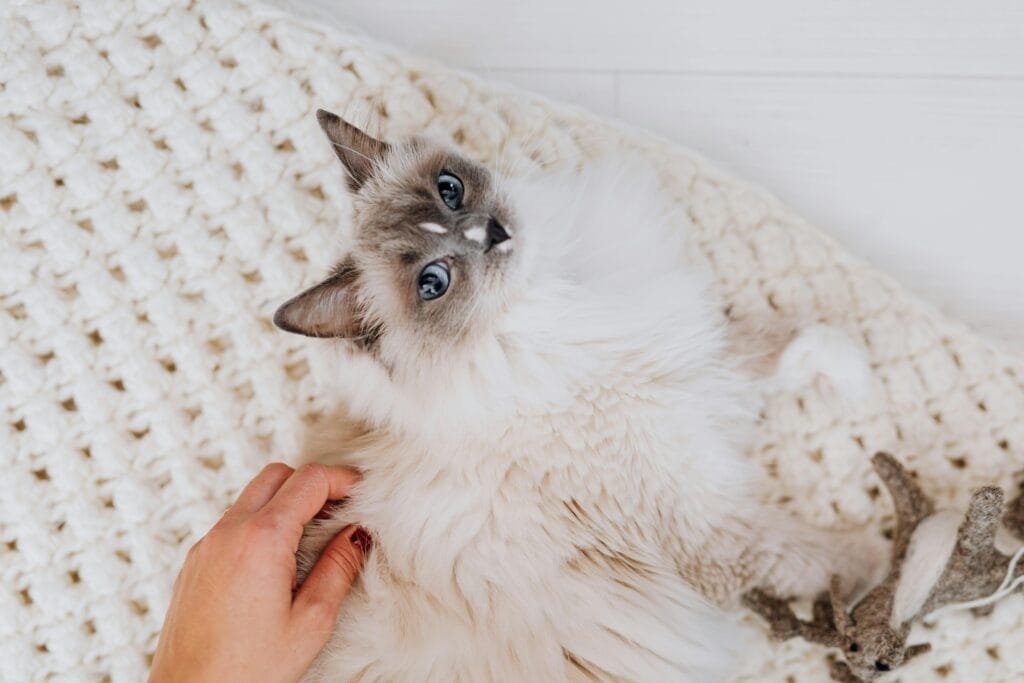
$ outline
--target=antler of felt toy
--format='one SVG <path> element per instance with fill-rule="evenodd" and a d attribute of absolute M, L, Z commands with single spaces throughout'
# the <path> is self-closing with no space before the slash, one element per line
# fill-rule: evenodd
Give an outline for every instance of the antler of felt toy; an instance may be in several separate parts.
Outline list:
<path fill-rule="evenodd" d="M 1004 494 L 999 487 L 987 486 L 974 491 L 965 515 L 952 511 L 938 511 L 902 466 L 890 454 L 876 453 L 871 462 L 894 502 L 896 521 L 889 574 L 850 608 L 845 604 L 837 577 L 833 577 L 829 590 L 814 602 L 811 620 L 800 619 L 792 610 L 788 601 L 756 588 L 743 597 L 744 604 L 767 620 L 774 638 L 781 640 L 797 637 L 840 650 L 841 656 L 831 660 L 830 672 L 833 680 L 849 683 L 869 682 L 931 648 L 928 643 L 906 646 L 911 626 L 919 617 L 929 621 L 946 609 L 970 608 L 980 615 L 992 610 L 993 603 L 1016 589 L 1024 580 L 1024 568 L 1017 565 L 1024 548 L 1011 557 L 995 549 L 994 540 L 1003 510 Z M 1013 501 L 1002 522 L 1015 537 L 1024 541 L 1024 494 Z"/>

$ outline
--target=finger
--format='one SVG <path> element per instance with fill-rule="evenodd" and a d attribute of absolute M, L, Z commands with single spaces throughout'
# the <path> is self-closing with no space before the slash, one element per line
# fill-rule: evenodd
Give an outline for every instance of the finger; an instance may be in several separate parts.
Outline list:
<path fill-rule="evenodd" d="M 289 477 L 294 473 L 294 469 L 282 463 L 271 463 L 263 468 L 260 472 L 243 490 L 236 501 L 225 514 L 225 518 L 232 517 L 247 516 L 256 512 L 269 502 Z"/>
<path fill-rule="evenodd" d="M 326 628 L 334 623 L 343 601 L 360 570 L 366 554 L 370 550 L 371 540 L 369 534 L 357 525 L 350 525 L 337 534 L 327 545 L 295 597 L 294 612 L 305 625 Z"/>
<path fill-rule="evenodd" d="M 295 535 L 294 542 L 298 542 L 303 526 L 315 516 L 328 500 L 339 500 L 347 496 L 351 487 L 361 478 L 356 471 L 316 464 L 308 464 L 296 470 L 258 514 L 270 520 L 273 527 L 294 529 Z"/>

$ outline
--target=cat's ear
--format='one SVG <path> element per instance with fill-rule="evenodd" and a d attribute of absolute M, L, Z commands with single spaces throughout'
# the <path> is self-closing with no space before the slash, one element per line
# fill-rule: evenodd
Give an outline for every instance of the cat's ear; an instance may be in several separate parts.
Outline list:
<path fill-rule="evenodd" d="M 319 123 L 332 145 L 335 152 L 347 171 L 349 187 L 354 192 L 358 191 L 371 176 L 375 166 L 388 151 L 388 144 L 376 139 L 332 113 L 318 108 L 316 115 Z"/>
<path fill-rule="evenodd" d="M 337 267 L 330 277 L 284 303 L 275 313 L 273 321 L 277 327 L 285 331 L 313 337 L 338 337 L 349 338 L 361 336 L 363 327 L 356 294 L 358 271 L 349 260 Z"/>

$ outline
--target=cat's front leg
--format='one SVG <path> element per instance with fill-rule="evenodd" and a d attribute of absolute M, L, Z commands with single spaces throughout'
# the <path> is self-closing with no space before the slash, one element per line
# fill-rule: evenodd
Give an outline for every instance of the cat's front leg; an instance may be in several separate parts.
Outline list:
<path fill-rule="evenodd" d="M 779 510 L 756 505 L 746 508 L 740 506 L 711 523 L 707 518 L 696 524 L 691 520 L 681 519 L 677 528 L 677 567 L 684 580 L 710 600 L 726 608 L 736 607 L 742 595 L 755 588 L 786 598 L 813 598 L 827 590 L 833 575 L 838 575 L 845 593 L 854 598 L 875 585 L 888 573 L 889 545 L 880 537 L 866 531 L 839 531 L 822 529 L 803 522 Z M 692 543 L 699 536 L 702 542 Z"/>

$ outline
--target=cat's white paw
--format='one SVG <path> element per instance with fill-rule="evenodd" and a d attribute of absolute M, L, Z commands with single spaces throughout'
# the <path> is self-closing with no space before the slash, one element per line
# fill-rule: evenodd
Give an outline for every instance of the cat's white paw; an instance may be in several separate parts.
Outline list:
<path fill-rule="evenodd" d="M 891 543 L 867 528 L 855 531 L 847 532 L 833 571 L 840 576 L 840 584 L 847 599 L 854 603 L 884 580 L 891 570 Z"/>
<path fill-rule="evenodd" d="M 813 385 L 827 399 L 846 405 L 856 405 L 866 400 L 871 393 L 872 383 L 871 369 L 865 349 L 846 333 L 836 328 L 821 323 L 805 329 L 785 348 L 778 361 L 775 373 L 775 384 L 782 391 L 795 392 Z"/>

